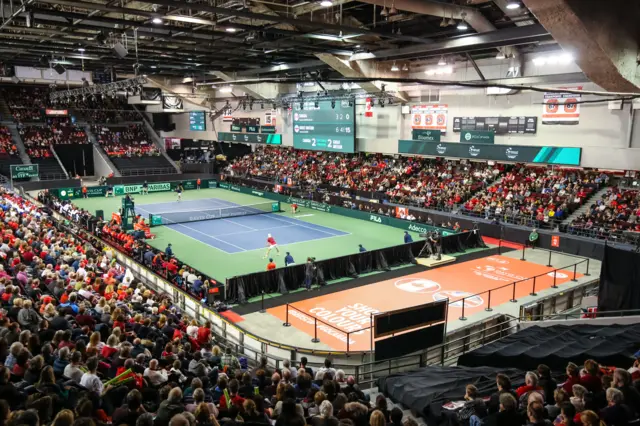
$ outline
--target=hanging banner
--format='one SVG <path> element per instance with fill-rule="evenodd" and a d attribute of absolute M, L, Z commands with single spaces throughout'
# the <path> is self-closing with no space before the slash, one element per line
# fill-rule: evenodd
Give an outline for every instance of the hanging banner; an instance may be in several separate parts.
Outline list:
<path fill-rule="evenodd" d="M 446 133 L 448 110 L 448 105 L 436 104 L 434 105 L 415 105 L 411 107 L 412 124 L 411 122 L 412 129 L 439 130 L 443 133 Z"/>
<path fill-rule="evenodd" d="M 542 120 L 542 124 L 553 125 L 558 124 L 571 125 L 575 125 L 579 124 L 580 108 L 581 95 L 568 93 L 544 92 L 544 100 Z M 564 89 L 572 90 L 582 90 L 582 86 Z"/>
<path fill-rule="evenodd" d="M 266 127 L 271 127 L 275 128 L 276 124 L 276 112 L 274 111 L 268 111 L 266 112 L 265 113 L 265 122 L 262 126 L 263 128 Z M 267 133 L 275 133 L 275 131 L 271 132 L 264 132 Z"/>
<path fill-rule="evenodd" d="M 369 118 L 373 117 L 373 107 L 371 98 L 366 98 L 365 114 L 364 115 Z"/>

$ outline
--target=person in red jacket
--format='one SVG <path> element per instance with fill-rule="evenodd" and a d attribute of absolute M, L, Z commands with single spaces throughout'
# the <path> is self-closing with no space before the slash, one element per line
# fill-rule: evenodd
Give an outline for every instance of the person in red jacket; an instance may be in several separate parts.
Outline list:
<path fill-rule="evenodd" d="M 599 376 L 599 364 L 595 361 L 590 359 L 584 362 L 584 368 L 585 374 L 580 377 L 580 384 L 586 388 L 589 391 L 595 394 L 602 391 L 602 385 L 601 380 Z"/>
<path fill-rule="evenodd" d="M 570 396 L 573 396 L 573 391 L 572 389 L 573 385 L 581 383 L 579 373 L 579 369 L 577 365 L 573 363 L 569 363 L 566 368 L 567 380 L 562 386 L 563 390 Z"/>
<path fill-rule="evenodd" d="M 196 339 L 199 344 L 202 345 L 209 342 L 211 338 L 211 325 L 209 321 L 206 321 L 204 325 L 198 329 L 197 335 L 197 339 Z"/>
<path fill-rule="evenodd" d="M 516 389 L 516 393 L 519 400 L 523 395 L 524 395 L 532 391 L 536 391 L 542 394 L 543 390 L 538 384 L 538 377 L 536 373 L 531 371 L 526 373 L 525 380 L 525 385 L 520 387 Z"/>

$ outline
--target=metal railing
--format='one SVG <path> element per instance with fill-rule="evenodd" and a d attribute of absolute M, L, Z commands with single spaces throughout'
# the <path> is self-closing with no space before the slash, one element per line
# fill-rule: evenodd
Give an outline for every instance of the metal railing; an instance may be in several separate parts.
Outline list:
<path fill-rule="evenodd" d="M 558 271 L 568 270 L 573 267 L 573 276 L 571 282 L 577 282 L 577 266 L 586 263 L 585 271 L 583 275 L 590 276 L 589 269 L 590 259 L 562 253 L 558 253 L 551 250 L 538 248 L 534 250 L 547 251 L 549 256 L 548 259 L 547 267 L 552 267 L 552 257 L 554 253 L 564 256 L 576 257 L 581 259 L 580 261 L 539 274 L 532 277 L 514 281 L 505 285 L 481 292 L 452 301 L 448 304 L 458 303 L 462 305 L 461 315 L 458 320 L 468 320 L 465 316 L 465 300 L 487 294 L 487 306 L 484 310 L 488 312 L 494 311 L 491 305 L 491 299 L 492 293 L 512 286 L 512 296 L 509 302 L 517 303 L 516 292 L 518 284 L 532 281 L 532 287 L 529 296 L 537 296 L 536 289 L 537 278 L 549 276 L 550 273 L 553 273 L 553 283 L 551 288 L 558 288 L 557 283 L 557 275 Z M 526 246 L 522 244 L 522 255 L 520 261 L 526 261 Z M 502 240 L 499 240 L 498 250 L 498 254 L 501 254 Z"/>
<path fill-rule="evenodd" d="M 416 354 L 407 355 L 382 361 L 372 361 L 363 363 L 355 367 L 355 378 L 357 383 L 364 388 L 371 385 L 379 377 L 386 376 L 398 371 L 424 367 L 428 365 L 450 365 L 460 356 L 478 347 L 498 340 L 517 331 L 519 324 L 516 318 L 505 315 L 508 319 L 480 330 L 474 331 L 462 337 L 456 338 L 438 345 L 430 347 Z"/>
<path fill-rule="evenodd" d="M 622 310 L 586 312 L 581 311 L 568 313 L 546 314 L 536 314 L 518 318 L 519 321 L 538 321 L 542 320 L 547 321 L 577 319 L 583 319 L 612 318 L 616 318 L 628 316 L 640 316 L 640 309 L 629 309 L 627 310 Z"/>
<path fill-rule="evenodd" d="M 130 168 L 119 169 L 122 176 L 141 176 L 150 175 L 173 174 L 177 174 L 176 170 L 172 167 L 162 167 L 158 168 L 142 168 L 128 169 Z"/>

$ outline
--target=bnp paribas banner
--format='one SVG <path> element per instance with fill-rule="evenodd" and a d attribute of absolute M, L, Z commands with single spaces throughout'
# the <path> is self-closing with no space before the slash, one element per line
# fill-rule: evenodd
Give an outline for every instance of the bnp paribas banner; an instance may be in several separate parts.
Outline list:
<path fill-rule="evenodd" d="M 135 185 L 118 185 L 114 186 L 114 194 L 117 195 L 134 194 L 142 192 L 142 184 L 137 184 Z M 171 191 L 171 183 L 167 182 L 162 183 L 149 183 L 148 188 L 149 192 L 154 192 Z"/>
<path fill-rule="evenodd" d="M 412 140 L 398 140 L 398 152 L 407 154 L 485 160 L 565 165 L 579 166 L 581 159 L 581 148 L 575 147 L 533 146 L 491 144 L 457 143 L 441 142 L 437 143 Z"/>

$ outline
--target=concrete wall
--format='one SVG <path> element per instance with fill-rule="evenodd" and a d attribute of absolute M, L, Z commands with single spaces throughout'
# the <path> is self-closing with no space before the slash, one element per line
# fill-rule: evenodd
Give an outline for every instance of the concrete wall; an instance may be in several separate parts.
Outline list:
<path fill-rule="evenodd" d="M 93 147 L 94 173 L 95 176 L 99 177 L 104 176 L 108 176 L 113 171 L 110 166 L 100 154 L 95 146 Z"/>

